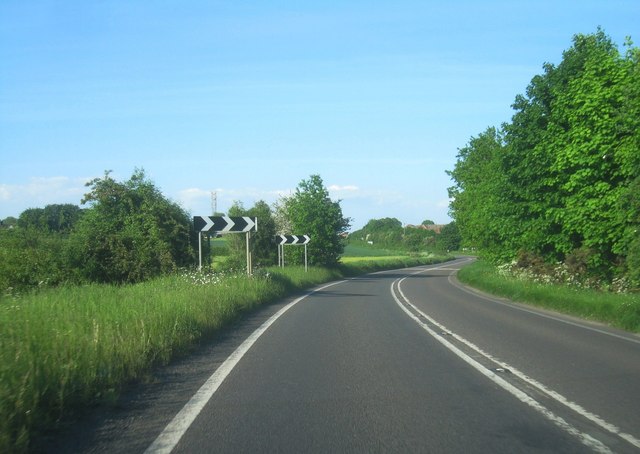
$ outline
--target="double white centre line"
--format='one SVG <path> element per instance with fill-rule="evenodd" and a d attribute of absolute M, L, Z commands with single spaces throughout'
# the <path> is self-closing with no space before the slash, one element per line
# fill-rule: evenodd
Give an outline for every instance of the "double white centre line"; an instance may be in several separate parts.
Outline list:
<path fill-rule="evenodd" d="M 531 407 L 565 431 L 576 437 L 586 446 L 596 452 L 603 453 L 613 452 L 607 446 L 592 436 L 581 431 L 547 408 L 528 394 L 500 376 L 494 371 L 498 369 L 507 370 L 523 382 L 584 418 L 590 421 L 602 429 L 621 438 L 636 448 L 640 448 L 640 440 L 629 434 L 624 433 L 618 428 L 561 395 L 522 373 L 510 365 L 498 360 L 475 345 L 462 337 L 452 332 L 412 304 L 402 291 L 401 285 L 407 277 L 396 279 L 391 285 L 391 294 L 400 308 L 430 335 L 453 353 L 479 372 L 524 403 Z M 493 370 L 480 363 L 475 357 L 480 357 L 498 366 Z M 417 271 L 413 275 L 436 270 L 447 271 L 458 271 L 453 269 L 434 268 Z M 474 352 L 474 358 L 454 344 L 463 345 L 466 349 Z M 442 336 L 445 332 L 455 343 Z M 439 332 L 435 331 L 434 326 Z"/>

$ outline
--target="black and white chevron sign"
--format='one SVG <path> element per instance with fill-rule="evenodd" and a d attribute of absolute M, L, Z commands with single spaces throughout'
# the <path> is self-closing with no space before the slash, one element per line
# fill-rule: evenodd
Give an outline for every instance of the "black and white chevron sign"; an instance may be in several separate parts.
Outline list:
<path fill-rule="evenodd" d="M 257 218 L 253 217 L 239 217 L 217 216 L 194 216 L 193 220 L 194 224 L 194 228 L 196 231 L 205 232 L 214 231 L 219 233 L 236 232 L 242 232 L 257 231 Z"/>
<path fill-rule="evenodd" d="M 310 237 L 307 235 L 285 235 L 279 234 L 281 235 L 276 235 L 276 243 L 279 245 L 283 245 L 287 244 L 292 245 L 304 245 L 310 243 Z"/>

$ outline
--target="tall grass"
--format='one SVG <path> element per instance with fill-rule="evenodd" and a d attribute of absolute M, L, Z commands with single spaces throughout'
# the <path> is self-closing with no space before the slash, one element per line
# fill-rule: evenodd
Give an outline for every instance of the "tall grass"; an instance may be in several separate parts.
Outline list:
<path fill-rule="evenodd" d="M 2 299 L 0 307 L 0 451 L 27 449 L 33 428 L 49 427 L 75 406 L 115 396 L 123 383 L 139 378 L 154 365 L 165 363 L 175 354 L 184 351 L 198 339 L 210 333 L 236 317 L 244 310 L 282 295 L 284 287 L 264 279 L 249 279 L 238 276 L 221 279 L 214 285 L 195 284 L 182 277 L 165 278 L 133 286 L 119 287 L 97 285 L 54 289 L 11 299 Z"/>
<path fill-rule="evenodd" d="M 308 273 L 299 267 L 265 269 L 250 278 L 243 274 L 183 273 L 129 286 L 94 285 L 53 288 L 16 296 L 0 296 L 0 452 L 27 451 L 33 437 L 39 429 L 55 427 L 59 421 L 79 408 L 95 402 L 113 401 L 125 383 L 144 378 L 154 366 L 165 364 L 176 355 L 185 353 L 197 343 L 256 306 L 282 298 L 294 291 L 365 271 L 404 266 L 407 262 L 395 261 L 378 262 L 369 260 L 335 269 L 310 267 Z"/>
<path fill-rule="evenodd" d="M 595 321 L 602 322 L 632 332 L 640 332 L 640 294 L 618 294 L 586 289 L 581 289 L 560 285 L 538 283 L 506 276 L 499 273 L 496 267 L 482 261 L 478 261 L 458 271 L 458 277 L 460 281 L 487 292 L 496 295 Z"/>

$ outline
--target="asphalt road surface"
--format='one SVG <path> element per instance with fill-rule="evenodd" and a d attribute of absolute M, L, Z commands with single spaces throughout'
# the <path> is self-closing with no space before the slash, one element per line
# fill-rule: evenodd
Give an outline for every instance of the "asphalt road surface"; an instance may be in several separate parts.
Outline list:
<path fill-rule="evenodd" d="M 162 372 L 152 383 L 133 389 L 116 408 L 98 417 L 91 417 L 77 428 L 84 435 L 70 433 L 63 441 L 53 441 L 47 448 L 57 452 L 245 453 L 268 452 L 416 452 L 425 453 L 488 452 L 640 452 L 640 337 L 597 325 L 485 296 L 459 285 L 454 273 L 469 260 L 461 259 L 444 264 L 378 273 L 321 286 L 310 293 L 262 309 L 221 335 L 215 342 Z"/>

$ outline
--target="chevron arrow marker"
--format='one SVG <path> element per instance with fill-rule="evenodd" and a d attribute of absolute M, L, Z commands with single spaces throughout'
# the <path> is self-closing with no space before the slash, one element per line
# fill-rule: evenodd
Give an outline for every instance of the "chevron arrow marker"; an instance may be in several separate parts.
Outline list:
<path fill-rule="evenodd" d="M 235 223 L 231 218 L 227 216 L 223 216 L 222 219 L 226 222 L 226 226 L 221 230 L 219 230 L 220 233 L 224 233 L 228 232 L 232 229 L 235 224 Z"/>
<path fill-rule="evenodd" d="M 206 232 L 210 230 L 214 225 L 214 224 L 213 220 L 209 217 L 207 216 L 203 216 L 202 219 L 204 220 L 205 224 L 201 229 L 201 231 Z"/>
<path fill-rule="evenodd" d="M 279 234 L 275 236 L 275 240 L 278 245 L 307 245 L 310 241 L 310 237 L 307 235 L 289 235 Z"/>
<path fill-rule="evenodd" d="M 253 222 L 255 221 L 250 217 L 244 217 L 243 219 L 246 221 L 247 225 L 243 230 L 243 232 L 247 232 L 253 230 L 257 230 L 257 222 Z"/>

